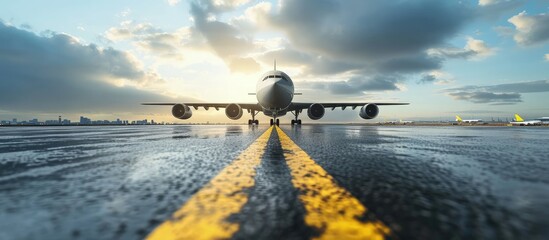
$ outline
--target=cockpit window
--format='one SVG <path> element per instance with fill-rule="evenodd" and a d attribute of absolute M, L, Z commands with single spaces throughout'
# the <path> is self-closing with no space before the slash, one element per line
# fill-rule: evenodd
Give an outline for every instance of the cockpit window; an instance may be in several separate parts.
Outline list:
<path fill-rule="evenodd" d="M 263 81 L 267 80 L 269 78 L 280 78 L 286 81 L 288 81 L 288 79 L 281 75 L 268 75 L 270 76 L 265 76 L 263 79 Z"/>

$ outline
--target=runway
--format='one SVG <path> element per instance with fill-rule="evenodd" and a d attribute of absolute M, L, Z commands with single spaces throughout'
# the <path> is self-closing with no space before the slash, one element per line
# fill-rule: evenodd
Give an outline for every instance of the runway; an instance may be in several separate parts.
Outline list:
<path fill-rule="evenodd" d="M 458 127 L 311 125 L 293 127 L 286 125 L 279 128 L 239 126 L 149 126 L 0 128 L 0 239 L 320 239 L 547 239 L 549 235 L 549 150 L 547 146 L 549 131 L 545 128 Z"/>

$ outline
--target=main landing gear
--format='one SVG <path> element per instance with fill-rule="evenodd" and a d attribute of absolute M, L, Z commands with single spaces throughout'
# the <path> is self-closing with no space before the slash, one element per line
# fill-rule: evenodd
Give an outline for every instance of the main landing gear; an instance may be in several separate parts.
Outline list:
<path fill-rule="evenodd" d="M 252 117 L 252 119 L 248 120 L 248 125 L 254 125 L 252 124 L 259 125 L 259 121 L 255 119 L 255 116 L 259 113 L 254 110 L 250 110 L 252 111 L 250 112 Z"/>
<path fill-rule="evenodd" d="M 298 117 L 302 110 L 296 110 L 291 112 L 295 117 L 295 119 L 290 121 L 292 126 L 295 125 L 301 125 L 302 123 L 301 119 L 298 119 Z"/>

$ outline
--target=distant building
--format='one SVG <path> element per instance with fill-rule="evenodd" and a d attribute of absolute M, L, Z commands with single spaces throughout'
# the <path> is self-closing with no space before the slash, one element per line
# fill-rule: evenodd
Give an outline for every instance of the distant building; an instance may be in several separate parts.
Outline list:
<path fill-rule="evenodd" d="M 92 124 L 92 123 L 91 119 L 81 116 L 80 118 L 80 122 L 78 122 L 82 125 L 87 125 Z"/>
<path fill-rule="evenodd" d="M 146 119 L 142 120 L 137 120 L 135 123 L 135 124 L 140 125 L 147 125 L 148 124 L 148 120 Z"/>
<path fill-rule="evenodd" d="M 17 124 L 18 123 L 16 118 L 13 118 L 12 122 L 10 123 L 13 124 Z"/>
<path fill-rule="evenodd" d="M 46 120 L 45 123 L 45 125 L 58 125 L 59 123 L 59 121 L 57 120 Z"/>

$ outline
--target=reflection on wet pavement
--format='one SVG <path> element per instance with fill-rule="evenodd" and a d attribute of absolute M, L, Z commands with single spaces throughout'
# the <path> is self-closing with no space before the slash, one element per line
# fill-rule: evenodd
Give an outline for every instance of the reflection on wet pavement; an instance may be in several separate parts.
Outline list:
<path fill-rule="evenodd" d="M 397 239 L 547 239 L 549 235 L 549 199 L 549 150 L 545 144 L 549 138 L 548 129 L 536 128 L 449 127 L 416 127 L 303 125 L 298 127 L 282 126 L 287 139 L 275 132 L 265 142 L 263 155 L 251 154 L 246 159 L 258 158 L 254 163 L 236 161 L 246 150 L 258 143 L 269 126 L 168 126 L 0 128 L 0 239 L 129 239 L 144 238 L 184 206 L 193 202 L 216 177 L 223 176 L 223 189 L 230 190 L 241 176 L 253 179 L 240 187 L 239 193 L 246 198 L 229 198 L 229 202 L 239 199 L 239 211 L 232 211 L 226 219 L 228 226 L 239 225 L 231 233 L 233 239 L 304 239 L 322 236 L 327 229 L 314 224 L 320 217 L 309 218 L 314 200 L 308 201 L 303 196 L 330 178 L 337 188 L 356 199 L 357 206 L 364 206 L 367 211 L 358 218 L 358 223 L 378 221 L 388 228 Z M 314 169 L 319 178 L 296 174 L 296 168 Z M 231 165 L 249 171 L 236 177 L 222 172 L 231 171 Z M 301 162 L 290 159 L 301 149 L 310 159 Z M 330 202 L 330 198 L 321 198 L 320 205 Z M 318 211 L 326 211 L 333 207 L 332 203 Z"/>

